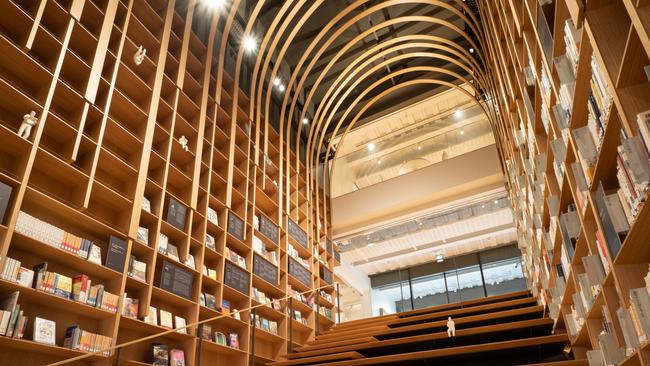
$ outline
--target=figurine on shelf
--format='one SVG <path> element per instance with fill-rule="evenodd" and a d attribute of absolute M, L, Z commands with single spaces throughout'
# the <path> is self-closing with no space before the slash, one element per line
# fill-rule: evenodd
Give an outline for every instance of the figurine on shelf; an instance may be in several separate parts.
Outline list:
<path fill-rule="evenodd" d="M 30 113 L 23 116 L 23 120 L 19 129 L 18 134 L 21 137 L 25 139 L 29 139 L 31 133 L 31 129 L 37 124 L 38 120 L 36 116 L 36 111 L 31 111 Z"/>
<path fill-rule="evenodd" d="M 189 150 L 187 144 L 188 146 L 188 140 L 183 134 L 178 140 L 179 143 L 184 151 L 188 152 Z"/>
<path fill-rule="evenodd" d="M 138 66 L 143 62 L 146 56 L 146 50 L 141 44 L 138 49 L 134 55 L 133 58 L 134 63 Z"/>
<path fill-rule="evenodd" d="M 447 330 L 448 337 L 455 337 L 455 323 L 449 315 L 448 319 L 447 324 L 448 329 Z"/>

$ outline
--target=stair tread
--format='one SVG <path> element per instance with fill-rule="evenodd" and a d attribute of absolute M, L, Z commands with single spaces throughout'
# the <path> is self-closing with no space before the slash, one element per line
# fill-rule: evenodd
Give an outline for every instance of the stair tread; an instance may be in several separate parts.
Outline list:
<path fill-rule="evenodd" d="M 404 345 L 411 343 L 447 338 L 447 331 L 435 333 L 370 342 L 326 348 L 315 350 L 309 350 L 291 354 L 287 356 L 290 359 L 296 359 L 340 352 L 357 351 L 372 349 L 376 349 L 389 346 Z M 547 318 L 536 319 L 521 321 L 463 329 L 456 329 L 456 338 L 460 337 L 481 334 L 524 328 L 529 328 L 547 325 L 552 327 L 553 321 Z"/>
<path fill-rule="evenodd" d="M 323 348 L 332 346 L 337 345 L 347 345 L 359 343 L 376 341 L 377 339 L 373 337 L 360 337 L 362 338 L 357 338 L 345 340 L 327 342 L 313 343 L 316 341 L 309 341 L 307 346 L 303 346 L 295 348 L 294 350 L 300 352 L 310 350 Z"/>
<path fill-rule="evenodd" d="M 569 360 L 557 361 L 541 363 L 538 363 L 522 365 L 520 366 L 585 366 L 589 365 L 587 359 L 580 359 L 578 360 Z"/>
<path fill-rule="evenodd" d="M 270 366 L 286 366 L 293 365 L 304 364 L 304 362 L 319 363 L 324 362 L 335 361 L 340 362 L 344 360 L 353 360 L 365 357 L 357 352 L 351 351 L 353 352 L 346 352 L 313 357 L 297 360 L 291 360 L 275 362 L 267 364 Z"/>
<path fill-rule="evenodd" d="M 380 364 L 389 364 L 404 361 L 410 361 L 452 356 L 466 354 L 472 354 L 526 347 L 544 345 L 549 345 L 559 343 L 567 343 L 569 340 L 566 334 L 554 335 L 530 338 L 501 342 L 497 342 L 465 346 L 415 352 L 351 360 L 341 361 L 332 363 L 330 362 L 319 364 L 319 366 L 350 366 Z M 301 363 L 296 363 L 293 365 L 301 365 Z"/>

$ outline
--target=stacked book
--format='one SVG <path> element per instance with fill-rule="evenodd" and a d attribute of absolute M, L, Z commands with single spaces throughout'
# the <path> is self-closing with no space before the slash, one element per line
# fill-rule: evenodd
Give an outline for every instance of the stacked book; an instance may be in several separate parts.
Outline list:
<path fill-rule="evenodd" d="M 15 291 L 7 297 L 0 301 L 0 335 L 12 338 L 22 339 L 24 335 L 28 320 L 23 311 L 18 303 L 19 292 Z"/>
<path fill-rule="evenodd" d="M 137 260 L 135 256 L 131 255 L 130 257 L 127 275 L 130 277 L 143 282 L 146 282 L 146 277 L 147 263 Z"/>
<path fill-rule="evenodd" d="M 278 333 L 278 323 L 265 318 L 255 314 L 253 314 L 255 327 L 271 333 L 277 335 Z"/>
<path fill-rule="evenodd" d="M 237 253 L 227 247 L 225 247 L 225 252 L 224 254 L 225 258 L 245 269 L 247 269 L 246 262 L 245 258 L 241 256 Z"/>
<path fill-rule="evenodd" d="M 310 269 L 311 267 L 310 261 L 308 259 L 304 259 L 300 256 L 298 251 L 290 244 L 288 244 L 287 253 L 288 254 L 298 262 L 302 264 L 305 268 Z"/>
<path fill-rule="evenodd" d="M 549 104 L 551 93 L 551 79 L 550 79 L 548 70 L 547 70 L 545 65 L 542 65 L 541 70 L 540 87 L 543 98 L 543 100 L 548 106 Z"/>
<path fill-rule="evenodd" d="M 15 227 L 15 231 L 21 234 L 49 245 L 73 254 L 95 263 L 101 264 L 101 248 L 89 240 L 77 236 L 46 222 L 32 216 L 20 210 Z"/>
<path fill-rule="evenodd" d="M 565 21 L 564 30 L 564 38 L 566 49 L 566 56 L 569 61 L 572 68 L 574 75 L 577 73 L 577 69 L 579 50 L 579 46 L 581 38 L 582 32 L 582 28 L 576 29 L 575 25 L 572 19 L 570 18 Z"/>

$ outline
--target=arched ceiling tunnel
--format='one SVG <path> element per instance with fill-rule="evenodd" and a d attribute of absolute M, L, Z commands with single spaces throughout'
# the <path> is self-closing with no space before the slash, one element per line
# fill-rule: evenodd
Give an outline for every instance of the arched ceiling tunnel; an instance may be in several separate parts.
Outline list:
<path fill-rule="evenodd" d="M 223 66 L 226 43 L 239 41 L 241 46 L 237 47 L 234 81 L 238 87 L 243 73 L 250 72 L 248 108 L 258 137 L 261 129 L 268 131 L 270 123 L 275 123 L 279 130 L 281 141 L 289 141 L 279 156 L 291 156 L 291 150 L 296 152 L 295 159 L 286 159 L 286 165 L 279 167 L 281 176 L 288 180 L 279 186 L 291 187 L 290 180 L 306 175 L 307 188 L 320 193 L 310 198 L 312 207 L 327 206 L 326 189 L 330 175 L 322 170 L 333 168 L 326 161 L 336 158 L 337 152 L 332 140 L 337 135 L 339 144 L 360 119 L 383 108 L 403 102 L 410 96 L 440 90 L 456 89 L 462 92 L 482 109 L 489 120 L 497 140 L 494 105 L 488 96 L 494 95 L 495 86 L 485 69 L 487 63 L 479 11 L 476 0 L 321 0 L 251 1 L 233 0 L 229 2 L 219 2 L 222 15 L 212 22 L 213 29 L 220 28 L 222 37 L 218 62 Z M 269 140 L 256 141 L 256 155 L 267 156 Z M 273 121 L 272 98 L 278 98 L 277 87 L 282 88 L 279 98 L 279 120 Z M 287 207 L 298 202 L 298 192 L 288 192 L 281 204 Z M 236 118 L 239 95 L 234 94 L 231 115 Z M 301 173 L 299 161 L 303 161 L 308 170 Z M 263 30 L 263 38 L 255 38 L 256 31 Z"/>

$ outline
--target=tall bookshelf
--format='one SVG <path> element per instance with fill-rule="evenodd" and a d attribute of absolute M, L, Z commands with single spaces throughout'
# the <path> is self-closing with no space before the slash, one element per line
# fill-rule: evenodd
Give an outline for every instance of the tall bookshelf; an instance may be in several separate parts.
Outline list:
<path fill-rule="evenodd" d="M 570 0 L 538 1 L 491 0 L 479 3 L 486 41 L 487 64 L 496 87 L 491 92 L 500 113 L 498 125 L 502 156 L 530 287 L 555 320 L 554 331 L 569 333 L 570 349 L 576 358 L 589 359 L 590 364 L 650 365 L 650 343 L 644 340 L 638 325 L 644 321 L 635 306 L 630 290 L 646 289 L 650 249 L 647 245 L 650 209 L 644 202 L 647 194 L 640 175 L 647 168 L 648 156 L 641 130 L 646 121 L 638 115 L 650 109 L 650 82 L 643 68 L 650 64 L 650 46 L 648 28 L 649 1 L 631 0 Z M 639 197 L 631 200 L 629 186 L 638 187 Z M 630 169 L 630 156 L 640 163 Z M 639 148 L 630 155 L 631 147 Z"/>
<path fill-rule="evenodd" d="M 9 205 L 0 227 L 0 269 L 10 257 L 28 268 L 47 260 L 50 270 L 69 277 L 84 274 L 121 299 L 116 313 L 0 279 L 0 294 L 4 296 L 19 290 L 19 304 L 31 322 L 35 316 L 56 321 L 56 345 L 47 345 L 24 339 L 0 337 L 0 349 L 4 360 L 30 365 L 40 365 L 84 354 L 62 346 L 67 326 L 75 324 L 90 332 L 110 337 L 114 346 L 167 330 L 163 327 L 143 321 L 151 306 L 184 318 L 187 324 L 217 317 L 220 311 L 201 305 L 201 293 L 214 295 L 219 306 L 226 299 L 234 310 L 259 305 L 253 296 L 253 287 L 275 299 L 287 297 L 289 288 L 302 292 L 332 284 L 333 270 L 340 258 L 329 236 L 328 219 L 315 223 L 316 212 L 324 207 L 312 207 L 316 192 L 307 192 L 307 181 L 292 168 L 290 184 L 283 192 L 295 197 L 287 208 L 277 186 L 287 181 L 279 176 L 281 138 L 274 129 L 256 128 L 247 114 L 249 99 L 225 70 L 219 79 L 217 36 L 205 42 L 195 33 L 195 2 L 106 0 L 4 0 L 0 6 L 0 68 L 0 182 L 12 188 Z M 239 350 L 208 341 L 199 342 L 196 326 L 154 340 L 184 351 L 186 364 L 202 364 L 257 365 L 276 359 L 290 347 L 300 346 L 334 324 L 337 312 L 335 287 L 329 287 L 315 300 L 324 314 L 297 300 L 291 301 L 307 323 L 291 321 L 286 311 L 290 301 L 281 301 L 281 310 L 260 306 L 256 315 L 278 322 L 278 334 L 252 327 L 250 311 L 241 311 L 241 319 L 226 317 L 209 322 L 213 330 L 239 333 Z M 101 265 L 14 230 L 21 211 L 96 244 L 102 251 Z M 166 261 L 192 275 L 191 295 L 184 298 L 161 287 L 161 273 Z M 253 270 L 256 257 L 254 241 L 277 255 L 277 283 L 271 283 Z M 144 365 L 152 363 L 151 342 L 144 342 L 122 349 L 119 364 Z M 107 268 L 105 261 L 111 235 L 127 242 L 124 271 Z M 249 278 L 248 288 L 239 290 L 225 284 L 226 268 L 232 265 Z M 290 244 L 309 265 L 303 282 L 290 272 Z M 16 135 L 24 115 L 35 110 L 38 122 L 27 140 Z M 130 255 L 147 264 L 146 277 L 142 281 L 127 275 Z M 187 210 L 181 225 L 173 225 L 168 218 L 171 199 Z M 126 295 L 139 301 L 137 318 L 122 316 L 122 301 Z M 278 234 L 274 241 L 254 225 L 263 216 Z M 178 248 L 179 261 L 159 250 L 164 237 Z M 115 363 L 115 356 L 93 356 L 81 364 L 107 365 Z M 269 140 L 269 154 L 256 160 L 255 141 Z M 302 245 L 289 230 L 289 219 L 307 236 Z M 226 248 L 244 258 L 244 269 L 226 257 Z M 136 65 L 133 56 L 141 44 L 147 50 L 143 63 Z M 139 228 L 148 229 L 148 239 L 138 240 Z M 203 266 L 216 271 L 216 279 L 203 274 Z M 214 238 L 214 250 L 206 245 L 206 234 Z M 178 141 L 183 135 L 187 140 L 187 152 Z M 190 254 L 194 259 L 194 267 L 185 263 Z M 146 197 L 151 210 L 142 209 Z"/>

